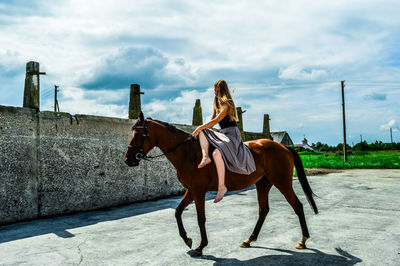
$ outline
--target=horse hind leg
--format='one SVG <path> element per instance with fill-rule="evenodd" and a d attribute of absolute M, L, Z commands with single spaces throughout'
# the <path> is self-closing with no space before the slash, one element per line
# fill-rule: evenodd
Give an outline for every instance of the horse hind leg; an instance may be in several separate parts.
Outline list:
<path fill-rule="evenodd" d="M 294 192 L 292 187 L 286 190 L 282 190 L 282 189 L 278 187 L 278 188 L 285 197 L 288 202 L 292 207 L 299 219 L 302 231 L 302 239 L 297 243 L 296 248 L 297 249 L 304 249 L 306 248 L 306 244 L 305 244 L 307 240 L 310 236 L 308 230 L 306 222 L 303 208 L 303 204 L 299 200 Z"/>
<path fill-rule="evenodd" d="M 259 207 L 259 217 L 255 227 L 251 236 L 240 245 L 240 247 L 245 248 L 246 248 L 250 247 L 250 243 L 257 240 L 260 231 L 267 215 L 269 211 L 268 195 L 272 185 L 266 177 L 267 176 L 263 176 L 256 184 L 257 195 Z"/>

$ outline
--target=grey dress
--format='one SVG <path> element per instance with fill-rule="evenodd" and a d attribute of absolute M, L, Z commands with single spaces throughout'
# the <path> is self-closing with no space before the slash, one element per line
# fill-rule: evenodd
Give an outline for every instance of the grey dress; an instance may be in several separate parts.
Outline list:
<path fill-rule="evenodd" d="M 248 175 L 255 171 L 256 168 L 254 159 L 250 150 L 243 142 L 236 122 L 230 120 L 227 114 L 219 123 L 221 130 L 217 132 L 210 129 L 204 129 L 203 131 L 206 137 L 210 144 L 221 152 L 226 167 L 229 171 L 240 174 Z"/>

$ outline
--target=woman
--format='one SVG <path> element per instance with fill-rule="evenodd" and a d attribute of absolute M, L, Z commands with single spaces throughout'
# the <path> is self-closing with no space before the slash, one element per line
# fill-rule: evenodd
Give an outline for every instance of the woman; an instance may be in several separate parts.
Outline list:
<path fill-rule="evenodd" d="M 237 124 L 238 118 L 236 109 L 227 84 L 224 80 L 218 80 L 214 85 L 214 94 L 215 92 L 213 111 L 210 121 L 196 128 L 192 135 L 199 138 L 202 154 L 202 159 L 198 167 L 200 169 L 211 162 L 209 155 L 209 145 L 211 144 L 215 149 L 212 154 L 217 169 L 218 179 L 218 193 L 213 203 L 220 202 L 227 191 L 225 184 L 225 167 L 232 172 L 248 175 L 255 170 L 255 163 L 252 155 L 249 149 L 243 142 Z M 216 132 L 210 129 L 219 122 L 221 128 L 220 132 Z"/>

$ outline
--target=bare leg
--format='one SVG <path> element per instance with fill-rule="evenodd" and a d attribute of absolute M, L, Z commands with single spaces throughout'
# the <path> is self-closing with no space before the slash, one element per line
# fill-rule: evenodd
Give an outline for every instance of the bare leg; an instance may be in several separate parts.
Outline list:
<path fill-rule="evenodd" d="M 217 170 L 218 178 L 218 192 L 216 197 L 214 201 L 214 203 L 221 201 L 227 191 L 227 189 L 225 185 L 225 165 L 221 154 L 219 150 L 217 149 L 215 149 L 213 153 L 214 162 L 215 162 Z"/>
<path fill-rule="evenodd" d="M 202 159 L 199 165 L 198 164 L 198 168 L 201 168 L 210 163 L 211 163 L 211 158 L 210 160 L 208 152 L 209 148 L 209 143 L 202 130 L 199 135 L 199 139 L 202 153 Z"/>

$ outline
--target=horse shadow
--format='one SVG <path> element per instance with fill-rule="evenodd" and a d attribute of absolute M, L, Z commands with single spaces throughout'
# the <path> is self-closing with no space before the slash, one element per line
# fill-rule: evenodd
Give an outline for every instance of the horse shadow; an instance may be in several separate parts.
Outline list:
<path fill-rule="evenodd" d="M 219 258 L 212 255 L 205 255 L 197 257 L 190 251 L 186 253 L 196 259 L 215 261 L 213 265 L 297 265 L 340 265 L 347 266 L 354 265 L 362 261 L 361 259 L 339 248 L 335 248 L 335 251 L 339 254 L 328 254 L 315 249 L 306 249 L 314 252 L 305 252 L 265 247 L 253 246 L 249 248 L 257 248 L 280 252 L 285 254 L 275 254 L 262 256 L 246 260 L 241 260 L 234 258 Z"/>

